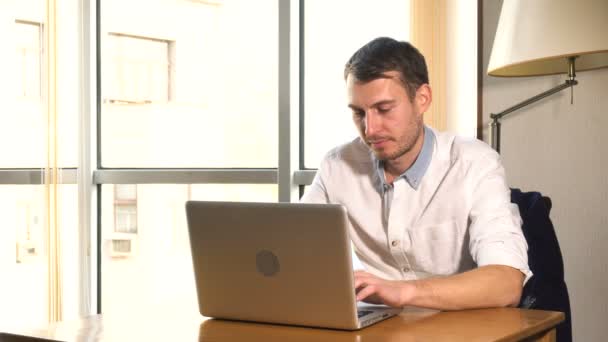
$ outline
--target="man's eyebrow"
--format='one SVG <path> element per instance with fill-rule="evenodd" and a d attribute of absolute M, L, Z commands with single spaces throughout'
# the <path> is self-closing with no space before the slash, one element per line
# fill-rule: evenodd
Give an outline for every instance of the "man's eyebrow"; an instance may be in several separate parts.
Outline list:
<path fill-rule="evenodd" d="M 396 100 L 392 99 L 388 100 L 382 100 L 377 102 L 372 105 L 372 107 L 378 107 L 384 105 L 391 105 L 397 102 Z M 352 109 L 353 110 L 361 110 L 363 109 L 353 104 L 348 104 L 348 107 Z"/>
<path fill-rule="evenodd" d="M 382 100 L 377 102 L 372 105 L 372 107 L 378 107 L 384 105 L 390 105 L 396 103 L 397 101 L 393 99 L 389 100 Z"/>

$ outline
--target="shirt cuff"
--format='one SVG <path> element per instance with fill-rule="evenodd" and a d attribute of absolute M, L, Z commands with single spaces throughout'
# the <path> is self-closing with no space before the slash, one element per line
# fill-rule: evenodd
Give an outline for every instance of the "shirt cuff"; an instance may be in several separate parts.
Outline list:
<path fill-rule="evenodd" d="M 493 246 L 489 246 L 478 252 L 477 259 L 477 267 L 491 265 L 503 265 L 512 267 L 521 271 L 525 276 L 522 288 L 533 275 L 533 274 L 528 265 L 527 258 L 523 258 L 512 251 L 502 246 L 497 246 L 494 244 Z"/>

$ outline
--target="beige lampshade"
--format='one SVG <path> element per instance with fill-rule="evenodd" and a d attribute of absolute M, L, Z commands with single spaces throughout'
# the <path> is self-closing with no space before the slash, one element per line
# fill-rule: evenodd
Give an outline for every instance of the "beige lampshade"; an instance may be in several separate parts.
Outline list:
<path fill-rule="evenodd" d="M 608 0 L 504 0 L 501 12 L 487 73 L 493 76 L 532 76 L 568 73 L 568 56 L 579 56 L 575 61 L 576 72 L 608 67 Z"/>

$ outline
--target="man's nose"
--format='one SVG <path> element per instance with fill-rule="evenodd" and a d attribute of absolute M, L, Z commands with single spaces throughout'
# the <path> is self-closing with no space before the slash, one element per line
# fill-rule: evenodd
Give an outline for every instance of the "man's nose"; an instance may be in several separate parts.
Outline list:
<path fill-rule="evenodd" d="M 378 130 L 379 120 L 378 116 L 373 111 L 369 111 L 366 113 L 365 120 L 365 132 L 366 136 L 371 136 L 375 134 Z"/>

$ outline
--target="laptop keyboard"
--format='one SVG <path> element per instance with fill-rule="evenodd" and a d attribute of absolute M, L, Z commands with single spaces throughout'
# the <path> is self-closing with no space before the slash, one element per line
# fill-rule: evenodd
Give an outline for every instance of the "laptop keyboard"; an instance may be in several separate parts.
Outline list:
<path fill-rule="evenodd" d="M 361 317 L 371 313 L 374 311 L 366 310 L 358 310 L 358 318 L 362 318 Z"/>

